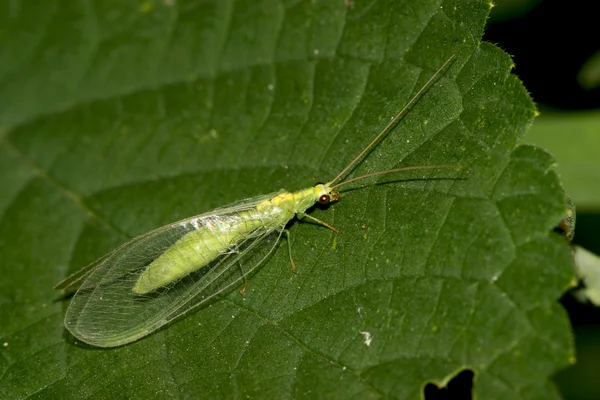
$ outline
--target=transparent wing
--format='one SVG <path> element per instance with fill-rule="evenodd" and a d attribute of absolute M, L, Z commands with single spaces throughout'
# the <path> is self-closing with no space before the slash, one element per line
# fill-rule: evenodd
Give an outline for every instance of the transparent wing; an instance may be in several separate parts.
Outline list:
<path fill-rule="evenodd" d="M 231 287 L 258 266 L 272 252 L 280 238 L 287 221 L 266 218 L 259 214 L 254 214 L 254 218 L 260 219 L 260 223 L 253 222 L 255 227 L 242 238 L 229 246 L 205 266 L 151 293 L 142 295 L 134 293 L 132 289 L 141 274 L 147 266 L 188 233 L 200 229 L 213 229 L 222 219 L 249 218 L 247 210 L 254 210 L 257 203 L 270 196 L 261 197 L 244 204 L 238 203 L 233 207 L 224 208 L 163 227 L 136 238 L 120 247 L 101 260 L 92 270 L 73 298 L 65 316 L 65 325 L 74 336 L 87 343 L 101 347 L 114 347 L 134 341 L 150 333 L 193 308 L 202 304 L 217 294 Z M 219 235 L 218 230 L 213 230 L 214 235 Z"/>
<path fill-rule="evenodd" d="M 246 211 L 255 208 L 258 203 L 275 196 L 283 191 L 272 193 L 238 201 L 229 205 L 212 210 L 206 213 L 187 218 L 158 228 L 134 238 L 82 268 L 69 275 L 64 279 L 53 286 L 53 289 L 60 290 L 64 293 L 72 292 L 76 290 L 85 279 L 108 258 L 115 253 L 119 252 L 122 248 L 132 246 L 136 241 L 141 240 L 149 236 L 157 235 L 161 232 L 171 230 L 178 225 L 187 224 L 199 218 L 221 214 L 225 215 L 241 211 Z"/>

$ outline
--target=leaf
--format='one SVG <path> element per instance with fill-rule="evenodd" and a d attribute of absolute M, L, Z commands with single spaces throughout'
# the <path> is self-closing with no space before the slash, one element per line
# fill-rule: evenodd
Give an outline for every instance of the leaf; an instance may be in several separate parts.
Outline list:
<path fill-rule="evenodd" d="M 600 83 L 600 52 L 596 52 L 587 60 L 581 68 L 577 75 L 577 79 L 580 85 L 587 90 L 591 90 L 599 87 Z"/>
<path fill-rule="evenodd" d="M 582 282 L 584 286 L 575 293 L 578 299 L 583 302 L 589 301 L 591 303 L 596 306 L 600 306 L 600 257 L 597 255 L 579 246 L 574 246 L 573 250 L 576 264 L 576 272 L 577 276 Z"/>
<path fill-rule="evenodd" d="M 361 2 L 357 1 L 210 1 L 190 3 L 166 0 L 135 5 L 49 2 L 4 10 L 0 97 L 3 132 L 0 148 L 0 250 L 3 279 L 0 283 L 2 398 L 293 397 L 379 397 L 416 398 L 427 381 L 442 385 L 463 369 L 474 370 L 474 394 L 479 398 L 558 398 L 549 376 L 573 361 L 573 345 L 566 313 L 556 301 L 572 282 L 573 268 L 569 247 L 550 231 L 561 219 L 565 208 L 563 191 L 547 152 L 519 143 L 536 110 L 521 83 L 509 73 L 513 63 L 503 51 L 480 40 L 490 4 L 484 1 Z M 131 345 L 109 350 L 91 349 L 73 342 L 61 322 L 68 302 L 51 290 L 54 283 L 130 238 L 166 223 L 244 198 L 283 188 L 295 190 L 335 176 L 384 126 L 452 53 L 457 59 L 353 174 L 409 165 L 460 164 L 469 168 L 467 177 L 446 171 L 421 171 L 381 179 L 388 183 L 346 193 L 339 203 L 311 214 L 338 227 L 340 235 L 303 221 L 291 225 L 293 251 L 298 270 L 292 275 L 285 244 L 251 279 L 245 296 L 234 291 L 163 330 Z"/>
<path fill-rule="evenodd" d="M 527 141 L 548 149 L 557 159 L 557 171 L 564 183 L 566 189 L 579 209 L 597 209 L 599 205 L 600 189 L 597 184 L 600 177 L 600 162 L 597 151 L 600 145 L 600 139 L 597 134 L 600 127 L 600 112 L 576 112 L 574 113 L 551 113 L 543 114 L 525 137 Z"/>

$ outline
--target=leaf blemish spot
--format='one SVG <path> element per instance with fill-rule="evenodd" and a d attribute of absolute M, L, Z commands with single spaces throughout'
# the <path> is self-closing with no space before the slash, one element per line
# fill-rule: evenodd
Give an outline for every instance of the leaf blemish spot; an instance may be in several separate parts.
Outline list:
<path fill-rule="evenodd" d="M 372 336 L 370 332 L 366 331 L 361 331 L 360 334 L 363 335 L 364 339 L 364 342 L 366 346 L 370 346 L 370 345 L 372 341 Z"/>

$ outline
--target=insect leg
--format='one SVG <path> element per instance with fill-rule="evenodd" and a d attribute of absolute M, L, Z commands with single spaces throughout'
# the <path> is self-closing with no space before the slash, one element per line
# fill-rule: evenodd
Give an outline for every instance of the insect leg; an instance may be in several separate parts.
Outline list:
<path fill-rule="evenodd" d="M 248 281 L 249 282 L 247 278 L 245 277 L 244 287 L 239 291 L 240 295 L 244 295 L 248 285 Z"/>
<path fill-rule="evenodd" d="M 337 233 L 339 230 L 323 221 L 304 213 L 299 213 L 298 216 L 299 219 L 301 219 L 305 217 L 311 220 L 328 228 Z"/>
<path fill-rule="evenodd" d="M 286 235 L 288 246 L 289 256 L 292 267 L 292 272 L 295 273 L 296 271 L 296 266 L 292 256 L 290 234 L 289 230 L 285 229 L 283 231 Z"/>

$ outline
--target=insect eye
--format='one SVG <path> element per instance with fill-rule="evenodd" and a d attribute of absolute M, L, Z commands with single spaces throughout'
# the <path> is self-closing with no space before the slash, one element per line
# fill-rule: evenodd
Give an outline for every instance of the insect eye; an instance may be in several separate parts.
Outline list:
<path fill-rule="evenodd" d="M 326 195 L 321 195 L 318 200 L 320 204 L 328 204 L 330 202 L 330 198 L 329 195 L 325 194 Z"/>

